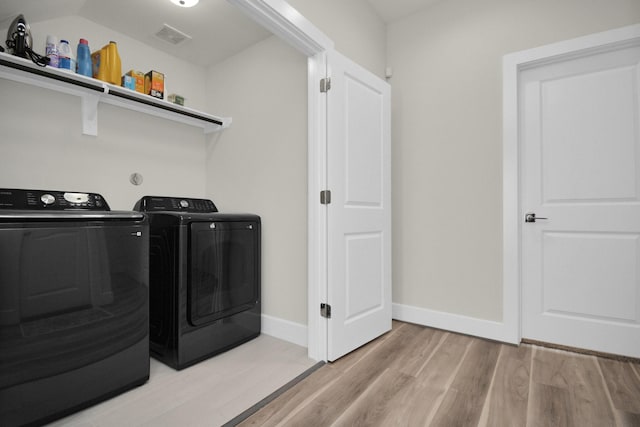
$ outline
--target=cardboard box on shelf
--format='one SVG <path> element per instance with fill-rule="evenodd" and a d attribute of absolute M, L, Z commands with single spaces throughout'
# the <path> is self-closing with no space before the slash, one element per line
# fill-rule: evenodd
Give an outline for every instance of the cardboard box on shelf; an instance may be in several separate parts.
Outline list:
<path fill-rule="evenodd" d="M 176 94 L 170 94 L 168 97 L 168 101 L 175 104 L 179 105 L 184 106 L 184 97 L 181 96 Z"/>
<path fill-rule="evenodd" d="M 164 99 L 164 74 L 163 74 L 153 70 L 148 72 L 145 76 L 144 83 L 144 93 L 160 99 Z"/>
<path fill-rule="evenodd" d="M 129 75 L 123 75 L 122 78 L 122 86 L 126 88 L 134 91 L 136 90 L 135 79 Z"/>
<path fill-rule="evenodd" d="M 141 93 L 145 93 L 145 85 L 144 87 L 145 76 L 143 72 L 133 70 L 129 70 L 125 75 L 125 76 L 129 76 L 133 78 L 135 81 L 135 89 L 136 91 Z"/>

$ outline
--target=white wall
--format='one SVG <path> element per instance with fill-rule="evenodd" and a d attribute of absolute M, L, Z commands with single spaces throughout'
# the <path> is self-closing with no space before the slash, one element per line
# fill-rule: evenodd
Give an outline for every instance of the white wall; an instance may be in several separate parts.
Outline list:
<path fill-rule="evenodd" d="M 210 68 L 207 77 L 207 97 L 211 109 L 224 108 L 233 118 L 233 126 L 208 141 L 206 191 L 222 212 L 255 212 L 262 217 L 262 284 L 263 312 L 267 315 L 305 325 L 307 321 L 307 231 L 307 59 L 287 44 L 273 36 L 221 63 Z"/>
<path fill-rule="evenodd" d="M 33 188 L 97 192 L 103 194 L 113 209 L 130 210 L 137 199 L 146 194 L 204 197 L 205 179 L 205 138 L 201 130 L 173 122 L 104 104 L 98 106 L 98 137 L 81 135 L 80 98 L 5 80 L 0 78 L 0 91 L 3 101 L 0 105 L 0 187 L 19 188 Z M 94 50 L 110 40 L 117 40 L 124 69 L 138 68 L 144 71 L 152 68 L 173 75 L 185 76 L 184 82 L 173 86 L 196 104 L 204 104 L 203 86 L 205 78 L 203 69 L 149 48 L 139 42 L 78 17 L 69 17 L 44 22 L 30 23 L 36 49 L 41 43 L 43 53 L 46 34 L 56 34 L 59 38 L 68 37 L 75 45 L 80 37 L 87 38 Z M 141 187 L 129 184 L 129 175 L 134 172 L 141 173 L 145 179 Z"/>
<path fill-rule="evenodd" d="M 636 0 L 483 0 L 445 0 L 437 3 L 421 12 L 389 24 L 387 40 L 388 62 L 395 72 L 391 81 L 393 97 L 393 162 L 394 302 L 431 310 L 491 320 L 502 320 L 502 208 L 501 61 L 504 54 L 579 36 L 640 22 L 640 3 Z"/>
<path fill-rule="evenodd" d="M 385 26 L 363 0 L 316 2 L 309 0 L 291 0 L 291 4 L 335 41 L 337 49 L 380 76 L 386 63 L 393 67 L 392 90 L 393 110 L 394 302 L 422 308 L 490 320 L 502 319 L 501 187 L 501 59 L 503 54 L 640 21 L 640 3 L 636 0 L 485 0 L 445 0 L 407 18 L 389 23 L 384 44 Z M 273 37 L 207 71 L 148 48 L 138 42 L 77 17 L 30 24 L 38 46 L 49 32 L 74 40 L 86 37 L 94 50 L 113 38 L 118 41 L 124 68 L 156 69 L 168 73 L 168 89 L 184 94 L 189 106 L 235 119 L 232 127 L 220 134 L 204 137 L 198 129 L 106 105 L 99 106 L 99 137 L 81 135 L 79 99 L 0 79 L 3 102 L 0 106 L 0 187 L 71 189 L 102 192 L 114 209 L 128 209 L 144 194 L 210 196 L 226 211 L 256 212 L 264 218 L 264 306 L 266 314 L 306 325 L 306 58 Z M 127 182 L 131 172 L 142 173 L 146 181 L 138 188 Z M 171 75 L 189 76 L 171 81 Z"/>
<path fill-rule="evenodd" d="M 335 42 L 335 49 L 383 79 L 386 65 L 386 25 L 366 0 L 287 0 L 290 4 Z"/>

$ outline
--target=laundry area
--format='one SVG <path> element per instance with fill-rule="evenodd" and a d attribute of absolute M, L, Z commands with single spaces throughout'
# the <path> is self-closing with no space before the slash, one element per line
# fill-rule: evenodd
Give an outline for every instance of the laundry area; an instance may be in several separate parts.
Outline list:
<path fill-rule="evenodd" d="M 216 394 L 228 394 L 207 416 L 213 424 L 226 422 L 315 364 L 304 344 L 261 335 L 263 319 L 262 280 L 278 262 L 292 265 L 277 281 L 290 281 L 289 274 L 298 277 L 301 295 L 305 295 L 305 245 L 274 253 L 269 247 L 280 222 L 304 234 L 295 238 L 304 243 L 306 193 L 304 171 L 304 130 L 298 152 L 292 151 L 279 165 L 268 164 L 258 150 L 242 154 L 261 137 L 246 134 L 260 125 L 250 122 L 239 128 L 241 143 L 236 146 L 221 135 L 233 130 L 233 107 L 209 100 L 221 98 L 203 89 L 223 76 L 207 75 L 208 65 L 260 43 L 272 43 L 302 64 L 305 59 L 227 2 L 203 2 L 194 10 L 167 2 L 138 2 L 134 11 L 129 2 L 105 4 L 97 1 L 57 2 L 9 2 L 0 7 L 1 30 L 8 40 L 0 54 L 3 98 L 17 100 L 2 113 L 3 143 L 0 185 L 1 327 L 0 425 L 43 424 L 69 416 L 87 420 L 91 410 L 98 411 L 101 424 L 120 416 L 129 422 L 142 423 L 142 418 L 114 398 L 142 392 L 157 405 L 163 402 L 147 420 L 162 419 L 161 414 L 190 400 Z M 255 201 L 259 180 L 289 193 L 275 211 L 287 210 L 262 233 L 261 215 L 274 216 Z M 90 48 L 93 73 L 80 73 L 81 51 Z M 293 66 L 291 83 L 306 87 L 306 69 Z M 188 48 L 179 45 L 174 28 L 165 26 L 166 21 L 183 29 Z M 170 392 L 165 400 L 152 397 L 167 388 L 187 395 L 187 401 Z M 72 45 L 69 69 L 60 65 L 67 45 Z M 228 149 L 241 155 L 233 159 L 216 158 Z M 208 15 L 223 23 L 207 31 Z M 149 15 L 149 28 L 135 23 L 136 19 Z M 128 85 L 128 77 L 141 77 L 142 86 Z M 222 49 L 214 49 L 225 31 L 229 33 Z M 296 122 L 307 123 L 303 104 Z M 60 58 L 51 62 L 51 42 Z M 283 149 L 275 145 L 260 144 L 268 151 Z M 297 318 L 304 321 L 304 303 Z M 57 421 L 67 426 L 74 418 Z M 289 161 L 299 165 L 287 171 Z M 268 173 L 275 166 L 280 173 Z"/>
<path fill-rule="evenodd" d="M 353 372 L 385 371 L 396 342 L 415 366 L 428 367 L 428 358 L 460 340 L 455 334 L 495 343 L 483 396 L 493 395 L 494 366 L 509 366 L 505 348 L 541 345 L 626 359 L 634 388 L 639 384 L 637 335 L 640 330 L 640 283 L 637 279 L 638 194 L 637 72 L 640 61 L 640 5 L 634 0 L 593 0 L 586 9 L 582 0 L 488 0 L 327 0 L 4 0 L 0 8 L 0 196 L 0 426 L 229 425 L 307 378 L 300 415 L 324 404 L 314 389 L 317 370 L 366 362 Z M 349 401 L 360 407 L 374 404 L 388 384 L 362 376 Z M 415 333 L 439 336 L 424 353 Z M 531 366 L 541 363 L 534 349 L 526 353 Z M 640 407 L 617 408 L 613 408 L 636 417 Z M 450 360 L 447 379 L 459 372 Z M 277 402 L 284 420 L 287 403 Z M 605 206 L 613 208 L 598 222 Z"/>

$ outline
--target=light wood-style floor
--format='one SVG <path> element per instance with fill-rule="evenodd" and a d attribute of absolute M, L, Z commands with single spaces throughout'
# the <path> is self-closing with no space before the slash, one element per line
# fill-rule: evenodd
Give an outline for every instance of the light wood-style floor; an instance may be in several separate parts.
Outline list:
<path fill-rule="evenodd" d="M 638 364 L 528 345 L 512 346 L 395 321 L 392 331 L 334 363 L 322 367 L 244 421 L 241 426 L 435 426 L 578 426 L 583 427 L 640 426 L 640 368 Z"/>
<path fill-rule="evenodd" d="M 104 402 L 50 424 L 49 427 L 135 427 L 142 426 L 165 427 L 212 427 L 224 424 L 313 366 L 316 362 L 307 357 L 307 349 L 263 334 L 240 346 L 178 372 L 152 358 L 150 378 L 148 383 Z"/>

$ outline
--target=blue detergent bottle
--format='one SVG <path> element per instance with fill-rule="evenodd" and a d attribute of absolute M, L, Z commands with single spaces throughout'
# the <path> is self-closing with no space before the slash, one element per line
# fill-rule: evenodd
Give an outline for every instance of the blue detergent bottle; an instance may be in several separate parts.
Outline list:
<path fill-rule="evenodd" d="M 81 38 L 77 47 L 77 73 L 85 76 L 92 77 L 92 63 L 90 49 L 88 43 L 86 39 Z"/>

